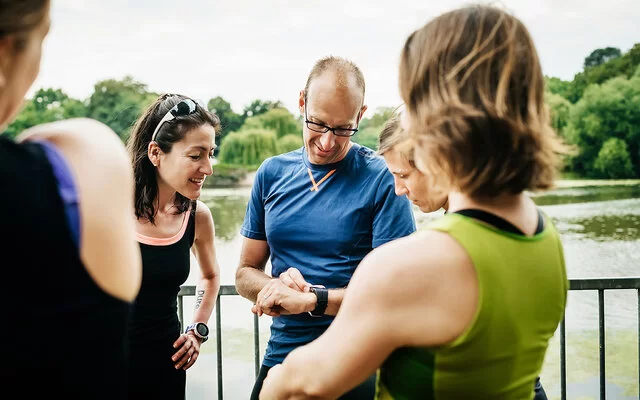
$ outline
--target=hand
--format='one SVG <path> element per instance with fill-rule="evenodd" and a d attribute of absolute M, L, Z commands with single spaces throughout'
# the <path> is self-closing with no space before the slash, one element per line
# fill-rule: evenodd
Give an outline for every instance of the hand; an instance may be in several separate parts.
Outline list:
<path fill-rule="evenodd" d="M 198 357 L 201 343 L 201 339 L 197 338 L 194 333 L 190 331 L 190 332 L 180 335 L 178 339 L 174 342 L 173 347 L 178 349 L 172 357 L 172 360 L 175 364 L 175 368 L 186 370 L 194 364 Z"/>
<path fill-rule="evenodd" d="M 266 314 L 272 317 L 287 313 L 292 314 L 299 314 L 314 309 L 317 300 L 315 294 L 308 292 L 302 292 L 291 288 L 286 285 L 279 279 L 272 279 L 258 294 L 256 304 L 252 307 L 252 311 L 259 316 Z"/>
<path fill-rule="evenodd" d="M 278 393 L 277 386 L 279 382 L 281 382 L 282 377 L 281 364 L 277 364 L 270 369 L 263 383 L 262 389 L 259 394 L 259 400 L 274 400 L 278 399 Z"/>
<path fill-rule="evenodd" d="M 304 278 L 300 271 L 297 268 L 291 267 L 284 272 L 280 274 L 279 279 L 287 286 L 293 289 L 303 292 L 309 292 L 310 285 Z"/>

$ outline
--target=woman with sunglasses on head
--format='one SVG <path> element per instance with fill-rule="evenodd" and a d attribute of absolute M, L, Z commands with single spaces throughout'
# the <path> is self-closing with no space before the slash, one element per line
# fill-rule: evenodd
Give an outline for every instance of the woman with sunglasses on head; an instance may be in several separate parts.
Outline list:
<path fill-rule="evenodd" d="M 542 367 L 548 345 L 565 313 L 568 285 L 561 239 L 551 220 L 541 212 L 525 191 L 543 190 L 552 187 L 558 164 L 557 154 L 565 151 L 552 129 L 543 99 L 544 79 L 533 40 L 520 20 L 497 7 L 475 4 L 445 12 L 408 36 L 400 57 L 400 91 L 406 107 L 401 124 L 411 137 L 416 165 L 448 199 L 448 213 L 412 235 L 381 246 L 368 254 L 356 270 L 338 315 L 326 332 L 313 342 L 290 353 L 285 362 L 269 371 L 259 399 L 335 398 L 378 370 L 377 399 L 476 399 L 533 400 L 534 385 Z"/>
<path fill-rule="evenodd" d="M 178 94 L 166 94 L 159 97 L 143 113 L 133 127 L 127 146 L 132 160 L 135 179 L 135 229 L 142 256 L 143 270 L 142 286 L 136 299 L 129 331 L 131 344 L 130 353 L 129 399 L 181 399 L 185 398 L 186 372 L 197 360 L 202 343 L 207 340 L 209 331 L 207 323 L 214 308 L 220 285 L 219 271 L 214 242 L 214 223 L 210 210 L 199 198 L 205 178 L 211 175 L 216 133 L 220 126 L 219 118 L 192 99 Z M 196 289 L 195 307 L 192 322 L 182 327 L 177 314 L 177 294 L 190 273 L 191 251 L 195 256 L 201 274 Z"/>
<path fill-rule="evenodd" d="M 0 298 L 4 308 L 3 315 L 4 327 L 0 332 L 4 361 L 0 369 L 0 387 L 5 391 L 20 390 L 30 398 L 101 399 L 126 399 L 127 327 L 131 303 L 139 291 L 141 276 L 140 253 L 134 241 L 134 224 L 130 216 L 133 204 L 133 177 L 124 146 L 116 134 L 104 124 L 88 119 L 74 119 L 36 126 L 24 132 L 14 141 L 0 134 L 0 177 L 3 238 L 0 242 L 3 287 Z M 0 127 L 4 130 L 20 111 L 25 95 L 39 73 L 42 46 L 50 25 L 50 2 L 46 0 L 0 0 Z"/>

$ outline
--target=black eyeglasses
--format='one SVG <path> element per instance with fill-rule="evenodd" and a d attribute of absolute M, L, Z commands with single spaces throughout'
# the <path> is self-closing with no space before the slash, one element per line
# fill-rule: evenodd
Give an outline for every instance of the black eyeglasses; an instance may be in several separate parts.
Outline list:
<path fill-rule="evenodd" d="M 331 130 L 334 135 L 342 137 L 350 137 L 356 134 L 358 130 L 357 128 L 349 129 L 351 128 L 332 128 L 326 125 L 310 121 L 307 116 L 307 111 L 306 100 L 305 103 L 305 123 L 308 129 L 312 131 L 320 133 L 324 133 Z M 358 126 L 360 116 L 358 112 L 358 117 L 356 122 L 356 126 Z"/>
<path fill-rule="evenodd" d="M 200 107 L 204 107 L 202 104 L 191 99 L 187 98 L 182 100 L 169 110 L 160 121 L 156 127 L 151 137 L 151 141 L 155 141 L 158 132 L 161 127 L 164 123 L 172 120 L 178 117 L 185 116 L 195 113 L 199 103 Z"/>

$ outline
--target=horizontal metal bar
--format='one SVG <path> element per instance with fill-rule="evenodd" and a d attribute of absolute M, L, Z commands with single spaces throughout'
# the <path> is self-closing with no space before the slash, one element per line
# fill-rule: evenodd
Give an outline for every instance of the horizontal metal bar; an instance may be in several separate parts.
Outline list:
<path fill-rule="evenodd" d="M 234 285 L 221 285 L 220 288 L 219 295 L 223 296 L 228 295 L 239 295 Z M 195 295 L 196 286 L 192 285 L 186 285 L 182 286 L 177 296 L 191 296 Z"/>
<path fill-rule="evenodd" d="M 624 277 L 620 278 L 603 278 L 569 279 L 569 290 L 601 290 L 624 289 L 640 289 L 640 277 Z M 232 295 L 239 295 L 234 285 L 221 285 L 219 293 L 221 296 Z M 182 286 L 178 296 L 191 296 L 195 295 L 195 285 L 186 285 Z"/>
<path fill-rule="evenodd" d="M 598 278 L 576 279 L 570 279 L 569 284 L 569 290 L 601 290 L 624 289 L 640 289 L 640 277 L 626 277 L 622 278 Z"/>

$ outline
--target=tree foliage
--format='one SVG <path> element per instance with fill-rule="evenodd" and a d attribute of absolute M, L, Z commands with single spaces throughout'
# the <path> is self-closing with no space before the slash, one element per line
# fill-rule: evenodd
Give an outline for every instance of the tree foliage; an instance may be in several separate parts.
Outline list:
<path fill-rule="evenodd" d="M 147 107 L 157 98 L 158 94 L 147 91 L 147 85 L 137 81 L 128 75 L 123 80 L 111 79 L 100 81 L 94 85 L 94 91 L 91 95 L 87 107 L 87 115 L 104 123 L 110 127 L 120 136 L 123 141 L 127 139 L 130 129 L 143 110 Z"/>
<path fill-rule="evenodd" d="M 617 138 L 609 138 L 602 146 L 594 163 L 594 175 L 600 178 L 611 179 L 620 179 L 633 177 L 634 173 L 629 152 L 628 153 L 627 145 L 624 140 Z"/>
<path fill-rule="evenodd" d="M 250 117 L 246 119 L 243 129 L 254 129 L 259 128 L 273 130 L 278 138 L 291 134 L 295 135 L 300 134 L 302 127 L 301 121 L 296 119 L 286 108 L 280 107 L 276 107 L 256 116 Z"/>
<path fill-rule="evenodd" d="M 244 122 L 244 117 L 234 112 L 229 102 L 227 102 L 223 97 L 218 96 L 209 100 L 207 106 L 209 110 L 214 113 L 220 118 L 222 130 L 220 136 L 221 142 L 228 133 L 239 130 Z"/>
<path fill-rule="evenodd" d="M 594 164 L 604 144 L 611 138 L 618 138 L 626 144 L 634 172 L 637 177 L 640 172 L 638 165 L 640 158 L 640 78 L 635 76 L 630 79 L 621 76 L 610 80 L 601 85 L 590 85 L 582 97 L 571 110 L 568 124 L 566 128 L 566 136 L 569 141 L 579 147 L 579 152 L 572 161 L 574 171 L 587 176 L 597 176 L 601 174 Z"/>
<path fill-rule="evenodd" d="M 272 130 L 258 129 L 248 129 L 230 133 L 220 147 L 220 159 L 222 163 L 257 167 L 267 158 L 278 154 L 276 133 Z"/>
<path fill-rule="evenodd" d="M 23 108 L 20 113 L 12 123 L 5 129 L 5 134 L 11 137 L 15 137 L 24 130 L 39 124 L 56 121 L 64 119 L 86 116 L 86 107 L 81 101 L 71 98 L 60 89 L 44 88 L 35 92 L 32 98 L 26 100 Z"/>
<path fill-rule="evenodd" d="M 302 137 L 298 134 L 288 134 L 277 139 L 277 147 L 278 153 L 286 153 L 300 148 L 303 146 L 303 142 Z"/>
<path fill-rule="evenodd" d="M 620 49 L 612 47 L 607 47 L 605 48 L 597 49 L 593 51 L 590 55 L 585 58 L 584 63 L 584 68 L 586 69 L 592 67 L 598 66 L 604 63 L 619 57 L 622 55 Z"/>

